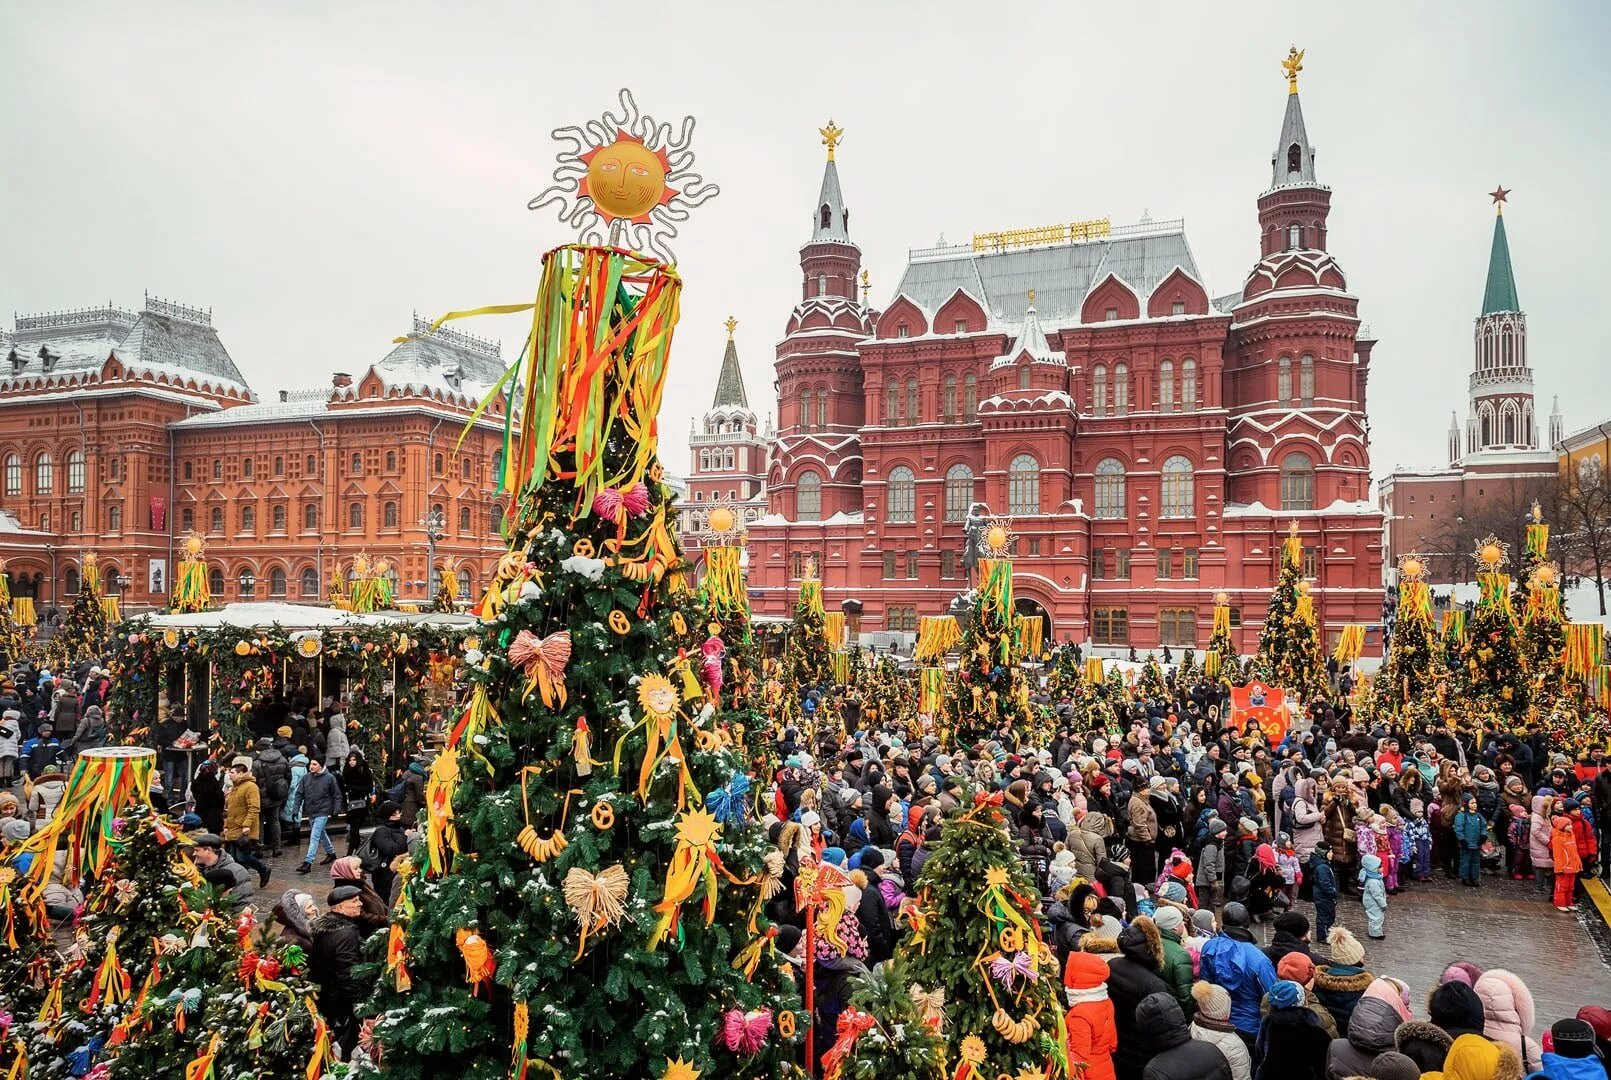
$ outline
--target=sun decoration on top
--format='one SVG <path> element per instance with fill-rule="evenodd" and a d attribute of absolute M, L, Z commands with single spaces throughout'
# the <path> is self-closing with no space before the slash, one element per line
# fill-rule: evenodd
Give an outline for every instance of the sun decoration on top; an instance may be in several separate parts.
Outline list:
<path fill-rule="evenodd" d="M 1491 573 L 1496 572 L 1508 562 L 1508 545 L 1491 534 L 1477 542 L 1473 555 L 1478 564 L 1479 571 Z"/>
<path fill-rule="evenodd" d="M 620 91 L 620 115 L 606 110 L 600 119 L 554 129 L 552 137 L 571 146 L 560 151 L 551 186 L 528 202 L 531 210 L 557 203 L 561 220 L 578 231 L 583 242 L 646 250 L 669 264 L 676 260 L 668 242 L 678 235 L 677 224 L 687 220 L 689 210 L 717 195 L 720 189 L 693 170 L 695 154 L 690 146 L 696 121 L 686 116 L 674 135 L 672 125 L 640 112 L 629 90 Z"/>
<path fill-rule="evenodd" d="M 1398 558 L 1398 572 L 1401 580 L 1410 583 L 1422 581 L 1426 576 L 1428 568 L 1424 557 L 1415 553 L 1407 553 Z"/>
<path fill-rule="evenodd" d="M 1012 530 L 1012 519 L 1007 517 L 993 517 L 987 522 L 983 540 L 986 556 L 990 558 L 999 559 L 1007 557 L 1016 538 L 1016 534 Z"/>
<path fill-rule="evenodd" d="M 705 516 L 704 524 L 700 532 L 701 539 L 704 546 L 731 546 L 742 543 L 746 535 L 742 514 L 736 504 L 728 500 L 722 500 L 712 507 Z"/>
<path fill-rule="evenodd" d="M 1537 565 L 1529 575 L 1528 582 L 1532 588 L 1541 589 L 1557 587 L 1560 583 L 1560 567 L 1554 562 L 1546 562 Z"/>

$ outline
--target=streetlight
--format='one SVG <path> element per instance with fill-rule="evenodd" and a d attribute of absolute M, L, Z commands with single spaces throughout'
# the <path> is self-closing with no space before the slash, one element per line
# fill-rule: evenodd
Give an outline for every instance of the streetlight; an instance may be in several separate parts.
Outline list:
<path fill-rule="evenodd" d="M 248 598 L 254 595 L 256 579 L 252 571 L 244 568 L 239 575 L 239 586 L 241 598 Z"/>
<path fill-rule="evenodd" d="M 433 594 L 438 573 L 435 552 L 435 544 L 446 536 L 447 522 L 445 512 L 439 507 L 429 512 L 419 523 L 425 531 L 428 555 L 428 562 L 426 584 L 426 592 L 427 598 Z"/>

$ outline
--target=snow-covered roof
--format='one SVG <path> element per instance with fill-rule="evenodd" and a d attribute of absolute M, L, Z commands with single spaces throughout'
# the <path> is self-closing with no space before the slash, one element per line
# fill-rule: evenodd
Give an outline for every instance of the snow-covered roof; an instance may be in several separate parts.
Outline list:
<path fill-rule="evenodd" d="M 30 537 L 34 536 L 45 537 L 51 535 L 38 530 L 34 530 L 23 527 L 14 514 L 8 511 L 0 510 L 0 535 L 14 535 L 22 537 Z"/>
<path fill-rule="evenodd" d="M 1227 503 L 1222 510 L 1223 518 L 1253 518 L 1258 517 L 1301 518 L 1323 516 L 1369 516 L 1381 514 L 1380 508 L 1368 500 L 1345 501 L 1339 499 L 1325 507 L 1308 510 L 1273 510 L 1258 500 L 1247 504 Z"/>
<path fill-rule="evenodd" d="M 207 414 L 200 414 L 174 422 L 171 426 L 178 428 L 192 428 L 256 422 L 305 419 L 328 412 L 329 390 L 317 390 L 286 391 L 285 399 L 254 403 Z"/>

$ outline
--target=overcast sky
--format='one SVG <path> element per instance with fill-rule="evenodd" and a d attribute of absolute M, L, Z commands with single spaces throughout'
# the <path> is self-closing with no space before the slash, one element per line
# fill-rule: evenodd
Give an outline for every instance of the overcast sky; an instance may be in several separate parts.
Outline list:
<path fill-rule="evenodd" d="M 816 129 L 832 116 L 848 133 L 838 156 L 852 226 L 882 306 L 913 248 L 982 231 L 1088 218 L 1182 217 L 1211 296 L 1237 290 L 1257 255 L 1255 199 L 1265 185 L 1287 91 L 1278 64 L 1292 42 L 1308 51 L 1300 87 L 1320 178 L 1335 190 L 1329 243 L 1379 340 L 1370 380 L 1373 469 L 1442 464 L 1450 409 L 1465 413 L 1465 383 L 1493 225 L 1487 190 L 1513 187 L 1507 222 L 1538 386 L 1540 422 L 1559 393 L 1568 431 L 1611 418 L 1603 327 L 1607 281 L 1611 6 L 1603 3 L 1134 4 L 969 2 L 641 3 L 94 3 L 57 0 L 0 7 L 0 131 L 8 160 L 0 186 L 7 258 L 0 260 L 0 304 L 24 313 L 105 303 L 138 308 L 144 291 L 206 308 L 257 394 L 326 383 L 332 369 L 362 373 L 420 313 L 530 299 L 542 250 L 568 239 L 551 213 L 524 209 L 552 170 L 551 128 L 599 115 L 626 84 L 656 116 L 697 115 L 699 165 L 724 191 L 685 226 L 677 251 L 687 284 L 662 422 L 668 464 L 685 470 L 687 419 L 709 405 L 729 314 L 735 315 L 752 405 L 772 411 L 772 354 L 800 285 L 795 251 L 807 236 L 823 158 Z M 460 325 L 518 348 L 525 328 L 517 318 Z"/>

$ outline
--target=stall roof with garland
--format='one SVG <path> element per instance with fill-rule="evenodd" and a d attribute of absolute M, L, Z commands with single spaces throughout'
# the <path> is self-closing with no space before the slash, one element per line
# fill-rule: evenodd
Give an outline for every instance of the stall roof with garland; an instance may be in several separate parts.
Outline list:
<path fill-rule="evenodd" d="M 473 616 L 441 613 L 382 612 L 359 614 L 319 606 L 269 602 L 230 603 L 217 611 L 153 615 L 146 620 L 148 626 L 160 628 L 193 629 L 213 629 L 227 627 L 247 629 L 277 626 L 289 630 L 391 626 L 434 626 L 444 628 L 469 628 L 480 621 Z"/>

